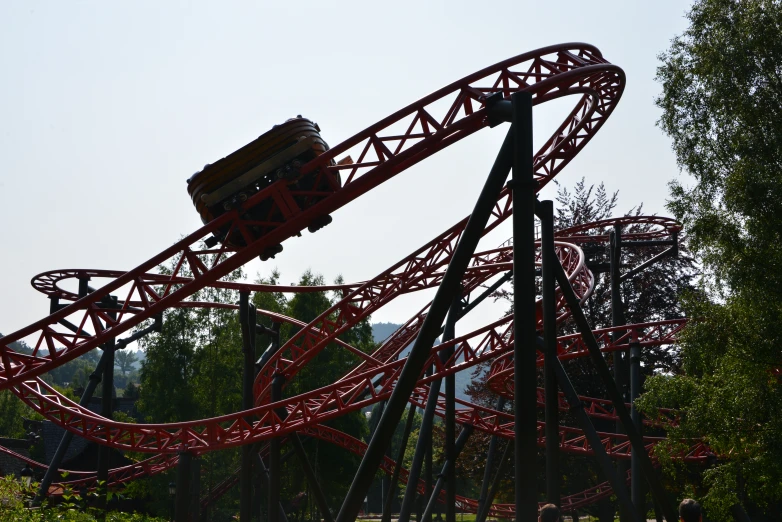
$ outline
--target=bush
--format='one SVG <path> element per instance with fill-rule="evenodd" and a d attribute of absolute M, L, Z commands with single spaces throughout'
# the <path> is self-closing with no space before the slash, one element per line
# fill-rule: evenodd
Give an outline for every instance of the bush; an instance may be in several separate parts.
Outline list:
<path fill-rule="evenodd" d="M 12 476 L 0 478 L 0 521 L 9 522 L 94 522 L 101 520 L 108 522 L 166 522 L 164 519 L 136 513 L 114 512 L 106 513 L 104 519 L 102 511 L 91 507 L 85 507 L 85 502 L 79 495 L 67 492 L 63 495 L 62 502 L 55 505 L 46 503 L 39 508 L 31 508 L 27 507 L 35 492 L 37 484 L 33 484 L 30 488 L 26 488 Z"/>

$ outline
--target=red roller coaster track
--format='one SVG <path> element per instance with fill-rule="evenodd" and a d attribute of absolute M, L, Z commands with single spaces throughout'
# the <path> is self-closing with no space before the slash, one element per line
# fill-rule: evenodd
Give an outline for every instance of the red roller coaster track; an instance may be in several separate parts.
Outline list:
<path fill-rule="evenodd" d="M 0 389 L 10 389 L 44 417 L 88 440 L 120 449 L 156 453 L 150 460 L 113 471 L 109 482 L 118 483 L 166 469 L 176 462 L 175 453 L 185 448 L 195 454 L 252 443 L 297 432 L 327 440 L 360 454 L 364 443 L 324 427 L 321 422 L 389 398 L 405 361 L 401 351 L 417 336 L 429 307 L 424 307 L 372 354 L 364 354 L 337 337 L 397 297 L 439 285 L 467 223 L 467 217 L 368 282 L 324 287 L 287 287 L 224 282 L 219 280 L 271 246 L 283 242 L 318 218 L 331 213 L 413 165 L 488 125 L 486 97 L 499 93 L 505 100 L 518 91 L 531 92 L 534 104 L 575 95 L 576 105 L 534 157 L 534 175 L 539 190 L 561 171 L 591 139 L 612 112 L 624 89 L 624 73 L 588 44 L 573 43 L 549 47 L 517 56 L 482 70 L 429 95 L 373 125 L 301 167 L 301 173 L 315 176 L 314 186 L 338 187 L 337 174 L 344 182 L 335 192 L 301 192 L 281 179 L 129 272 L 84 269 L 51 271 L 34 277 L 31 285 L 52 298 L 69 304 L 48 316 L 0 340 Z M 200 289 L 211 287 L 251 291 L 298 292 L 332 290 L 342 294 L 339 302 L 308 324 L 260 310 L 278 322 L 292 322 L 302 328 L 265 363 L 254 384 L 255 408 L 215 418 L 168 424 L 128 424 L 105 419 L 60 395 L 37 377 L 95 348 L 173 307 L 232 307 L 188 299 Z M 487 383 L 497 393 L 512 396 L 512 316 L 507 316 L 431 349 L 427 366 L 434 366 L 435 374 L 421 379 L 409 402 L 421 407 L 426 403 L 431 381 L 485 362 L 492 364 Z M 655 239 L 676 233 L 680 226 L 668 218 L 637 216 L 593 223 L 560 231 L 555 251 L 582 301 L 592 292 L 594 281 L 578 243 L 607 241 L 601 230 L 616 225 L 644 225 L 647 231 L 636 234 L 636 239 Z M 360 357 L 360 364 L 330 386 L 270 403 L 270 386 L 273 375 L 295 376 L 328 344 L 333 342 Z M 679 320 L 637 325 L 594 332 L 604 352 L 616 350 L 630 338 L 646 347 L 673 343 L 684 322 Z M 512 266 L 512 248 L 505 246 L 474 254 L 462 281 L 464 297 Z M 456 422 L 507 438 L 514 437 L 511 415 L 459 401 Z M 562 426 L 559 431 L 560 447 L 567 452 L 589 455 L 592 451 L 581 430 Z M 505 188 L 499 196 L 484 234 L 492 231 L 514 212 L 510 190 Z M 600 433 L 602 446 L 614 458 L 628 458 L 631 447 L 625 435 Z M 243 237 L 248 246 L 203 248 L 204 240 L 223 229 Z M 562 361 L 587 353 L 579 334 L 559 338 L 558 354 Z M 106 280 L 106 284 L 82 297 L 61 287 L 62 282 L 74 279 Z M 616 419 L 609 401 L 582 397 L 590 416 Z M 567 500 L 572 509 L 611 494 L 603 484 Z M 247 210 L 261 203 L 271 205 L 267 222 L 246 218 Z M 10 349 L 11 342 L 32 339 L 33 353 L 27 356 Z M 697 443 L 683 459 L 702 460 L 706 450 Z M 556 306 L 559 321 L 571 314 L 559 293 Z M 493 506 L 497 516 L 512 516 L 512 506 Z M 358 159 L 353 163 L 336 165 L 333 159 L 348 154 Z M 456 349 L 448 361 L 442 362 L 438 354 L 451 347 Z M 458 499 L 463 509 L 475 511 L 475 501 Z M 159 265 L 175 266 L 171 274 L 155 272 Z M 79 475 L 73 484 L 89 484 L 93 477 Z M 543 423 L 538 424 L 538 444 L 545 444 Z M 437 415 L 444 415 L 444 399 L 439 398 Z M 646 437 L 647 450 L 660 439 Z M 667 411 L 667 421 L 675 423 L 675 414 Z M 383 462 L 382 469 L 392 470 L 393 462 Z M 283 420 L 278 412 L 282 406 L 288 412 Z M 116 305 L 109 305 L 109 296 L 117 296 Z"/>

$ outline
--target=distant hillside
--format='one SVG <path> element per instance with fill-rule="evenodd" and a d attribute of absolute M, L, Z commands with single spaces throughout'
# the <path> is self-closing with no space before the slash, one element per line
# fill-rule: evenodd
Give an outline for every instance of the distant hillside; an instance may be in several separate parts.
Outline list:
<path fill-rule="evenodd" d="M 375 342 L 380 343 L 384 341 L 399 328 L 403 325 L 399 324 L 389 323 L 377 323 L 372 325 L 373 338 Z M 456 398 L 464 400 L 469 400 L 465 393 L 465 389 L 471 383 L 471 370 L 467 370 L 456 374 Z M 405 355 L 412 346 L 407 346 L 402 353 Z M 438 338 L 435 342 L 435 346 L 441 343 Z M 441 389 L 444 393 L 444 384 Z"/>
<path fill-rule="evenodd" d="M 378 343 L 382 342 L 386 339 L 400 327 L 403 325 L 391 323 L 377 323 L 372 325 L 372 329 L 373 337 L 374 341 Z"/>

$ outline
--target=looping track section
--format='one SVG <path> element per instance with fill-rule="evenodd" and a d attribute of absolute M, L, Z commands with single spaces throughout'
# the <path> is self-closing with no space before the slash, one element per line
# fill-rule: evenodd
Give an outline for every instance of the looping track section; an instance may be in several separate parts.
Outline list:
<path fill-rule="evenodd" d="M 506 98 L 519 91 L 531 92 L 535 104 L 571 95 L 578 99 L 573 110 L 535 156 L 535 178 L 540 188 L 549 182 L 590 140 L 612 112 L 624 89 L 624 73 L 605 60 L 598 49 L 586 44 L 575 43 L 554 46 L 523 54 L 477 72 L 428 96 L 373 125 L 303 166 L 301 172 L 329 177 L 342 170 L 344 183 L 341 189 L 324 197 L 311 207 L 300 208 L 292 201 L 314 196 L 297 192 L 281 180 L 254 195 L 238 208 L 226 213 L 132 270 L 41 320 L 3 338 L 0 342 L 0 389 L 4 389 L 50 370 L 120 335 L 149 318 L 185 300 L 189 296 L 246 263 L 268 247 L 282 242 L 295 234 L 315 218 L 333 212 L 407 168 L 488 125 L 485 102 L 488 95 L 500 93 Z M 243 234 L 251 227 L 261 227 L 265 233 L 238 251 L 224 246 L 202 250 L 201 242 L 226 226 Z M 271 198 L 281 217 L 275 222 L 254 223 L 244 215 L 249 208 Z M 32 355 L 19 354 L 10 348 L 9 343 L 30 338 L 34 351 Z M 161 263 L 176 266 L 169 280 L 149 276 Z M 328 165 L 331 160 L 345 153 L 355 153 L 356 162 L 349 165 Z M 190 281 L 178 284 L 173 281 L 186 271 L 193 275 Z M 62 326 L 64 321 L 76 327 L 71 330 Z M 117 295 L 116 305 L 108 298 Z"/>

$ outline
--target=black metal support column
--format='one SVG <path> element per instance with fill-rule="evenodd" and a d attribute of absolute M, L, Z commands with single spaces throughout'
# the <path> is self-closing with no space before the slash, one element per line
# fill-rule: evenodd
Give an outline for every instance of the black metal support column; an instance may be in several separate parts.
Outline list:
<path fill-rule="evenodd" d="M 537 454 L 536 354 L 535 275 L 535 243 L 534 220 L 536 184 L 533 175 L 532 120 L 532 95 L 526 92 L 519 92 L 512 95 L 512 130 L 514 137 L 513 170 L 512 187 L 513 191 L 514 283 L 514 414 L 515 452 L 514 457 L 516 522 L 537 522 L 538 513 L 536 460 Z"/>
<path fill-rule="evenodd" d="M 57 474 L 59 468 L 67 451 L 74 434 L 71 432 L 66 431 L 63 436 L 44 476 L 40 484 L 39 489 L 33 503 L 35 505 L 39 505 L 42 500 L 46 497 L 50 486 Z M 84 407 L 89 403 L 98 385 L 101 381 L 104 367 L 109 363 L 109 356 L 107 351 L 103 351 L 95 370 L 89 377 L 89 382 L 81 397 L 79 404 Z"/>
<path fill-rule="evenodd" d="M 269 495 L 269 522 L 281 522 L 278 512 L 271 507 L 280 504 L 281 474 L 280 449 L 281 445 L 279 437 L 274 437 L 270 440 L 269 463 L 269 485 L 268 489 Z M 282 385 L 285 377 L 278 374 L 273 377 L 271 391 L 271 401 L 276 402 L 282 399 Z"/>
<path fill-rule="evenodd" d="M 391 518 L 391 512 L 401 469 L 405 452 L 414 421 L 416 408 L 411 404 L 408 410 L 408 415 L 402 441 L 398 450 L 395 461 L 395 466 L 386 495 L 381 522 L 390 522 Z"/>
<path fill-rule="evenodd" d="M 318 481 L 315 473 L 309 461 L 303 445 L 297 433 L 292 433 L 288 438 L 299 461 L 302 467 L 304 474 L 324 522 L 333 522 L 333 517 L 328 506 L 325 495 L 322 490 Z M 287 418 L 288 412 L 283 407 L 277 410 L 278 417 L 283 420 Z"/>
<path fill-rule="evenodd" d="M 243 365 L 242 410 L 250 410 L 254 404 L 253 391 L 252 391 L 255 374 L 255 357 L 256 313 L 255 307 L 249 301 L 249 291 L 243 289 L 240 293 L 239 315 L 242 337 Z M 240 475 L 240 522 L 250 522 L 252 515 L 252 468 L 253 464 L 252 445 L 243 445 L 242 450 L 242 455 Z M 253 419 L 245 419 L 249 424 Z"/>
<path fill-rule="evenodd" d="M 556 309 L 555 287 L 556 283 L 553 263 L 557 263 L 554 241 L 554 215 L 553 202 L 547 200 L 540 203 L 541 215 L 542 282 L 542 296 L 544 335 L 544 381 L 545 403 L 546 471 L 546 497 L 548 502 L 560 506 L 559 435 L 559 403 L 556 374 L 557 344 Z"/>
<path fill-rule="evenodd" d="M 269 472 L 264 463 L 263 460 L 259 454 L 255 453 L 255 464 L 259 472 L 258 474 L 261 481 L 261 489 L 270 490 L 270 482 Z M 277 520 L 281 522 L 287 522 L 287 518 L 284 511 L 282 504 L 278 502 L 276 511 L 272 509 L 271 504 L 268 508 L 269 512 L 269 520 L 273 518 L 272 511 L 276 513 Z"/>
<path fill-rule="evenodd" d="M 625 325 L 623 305 L 621 297 L 621 273 L 622 241 L 621 226 L 617 225 L 609 234 L 610 272 L 612 326 L 616 327 Z M 627 362 L 629 358 L 625 350 L 613 352 L 614 379 L 623 399 L 627 400 L 628 367 Z M 628 463 L 621 459 L 616 462 L 617 473 L 621 477 L 626 477 L 628 469 Z M 627 522 L 630 514 L 620 506 L 620 522 Z M 618 419 L 616 425 L 616 433 L 625 433 L 624 427 Z M 616 332 L 612 335 L 615 342 L 620 333 Z"/>
<path fill-rule="evenodd" d="M 589 443 L 600 466 L 607 478 L 619 501 L 620 505 L 631 521 L 638 522 L 643 521 L 634 509 L 625 484 L 615 470 L 599 436 L 587 414 L 560 361 L 556 357 L 552 362 L 558 377 L 558 381 L 570 406 L 576 417 Z"/>
<path fill-rule="evenodd" d="M 636 341 L 630 343 L 630 388 L 631 416 L 633 424 L 638 433 L 642 435 L 642 424 L 640 414 L 636 407 L 635 402 L 641 391 L 641 370 L 640 366 L 641 352 L 641 345 Z M 631 496 L 633 504 L 640 515 L 645 514 L 645 499 L 640 459 L 636 452 L 632 452 L 631 457 Z"/>
<path fill-rule="evenodd" d="M 424 495 L 420 498 L 416 499 L 417 516 L 417 520 L 421 522 L 431 522 L 431 516 L 428 520 L 423 514 L 423 499 L 431 496 L 433 488 L 433 441 L 432 432 L 434 420 L 434 413 L 435 407 L 427 414 L 431 416 L 431 423 L 426 433 L 419 433 L 419 440 L 425 444 L 424 467 L 424 478 L 425 486 Z M 427 376 L 433 375 L 434 371 L 433 364 L 427 371 Z M 438 380 L 437 386 L 438 392 L 442 385 L 442 380 Z"/>
<path fill-rule="evenodd" d="M 485 467 L 477 509 L 477 514 L 481 514 L 487 501 L 491 479 L 491 473 L 493 466 L 499 437 L 496 435 L 492 435 L 489 445 Z M 496 408 L 497 411 L 501 411 L 504 409 L 506 401 L 505 397 L 498 397 Z"/>
<path fill-rule="evenodd" d="M 476 517 L 476 522 L 485 522 L 487 518 L 503 477 L 507 471 L 510 461 L 509 456 L 510 450 L 514 445 L 513 441 L 508 441 L 501 457 L 497 472 L 493 480 L 482 511 L 480 509 Z"/>
<path fill-rule="evenodd" d="M 313 495 L 324 522 L 333 522 L 333 517 L 327 503 L 326 498 L 318 482 L 314 471 L 310 464 L 298 434 L 295 433 L 288 437 L 301 464 L 311 491 Z"/>
<path fill-rule="evenodd" d="M 572 313 L 573 318 L 584 340 L 597 372 L 605 385 L 616 412 L 626 429 L 627 435 L 631 442 L 633 452 L 639 455 L 644 476 L 649 484 L 653 496 L 660 504 L 666 519 L 670 522 L 676 521 L 678 516 L 675 506 L 670 502 L 664 489 L 657 476 L 652 463 L 644 447 L 642 438 L 634 427 L 622 397 L 612 377 L 576 295 L 561 264 L 557 263 L 555 267 L 557 280 Z"/>
<path fill-rule="evenodd" d="M 192 454 L 186 450 L 179 452 L 179 461 L 177 467 L 176 496 L 175 501 L 175 522 L 191 522 L 190 515 L 190 495 L 192 471 L 191 468 Z"/>
<path fill-rule="evenodd" d="M 439 332 L 452 301 L 458 292 L 461 280 L 490 216 L 509 171 L 511 162 L 512 139 L 509 134 L 505 140 L 490 174 L 458 243 L 450 263 L 436 294 L 406 363 L 402 370 L 374 436 L 371 440 L 337 518 L 337 522 L 352 522 L 356 519 L 373 477 L 377 470 L 411 394 L 425 366 L 432 345 Z"/>
<path fill-rule="evenodd" d="M 197 457 L 192 459 L 191 468 L 190 502 L 191 521 L 196 522 L 200 519 L 200 499 L 201 477 L 201 459 Z"/>
<path fill-rule="evenodd" d="M 423 516 L 423 520 L 431 519 L 433 510 L 440 492 L 445 484 L 447 483 L 448 477 L 455 468 L 455 462 L 465 445 L 469 437 L 474 430 L 473 425 L 465 425 L 454 445 L 453 460 L 447 459 L 443 466 L 441 472 L 430 496 L 425 510 Z M 446 514 L 449 512 L 446 508 Z"/>
<path fill-rule="evenodd" d="M 101 416 L 107 419 L 112 419 L 113 409 L 114 371 L 116 342 L 115 338 L 111 338 L 101 346 L 107 357 L 106 364 L 103 366 L 101 404 Z M 97 470 L 98 489 L 100 496 L 98 501 L 100 506 L 107 506 L 108 486 L 108 477 L 109 473 L 111 448 L 105 445 L 100 445 L 98 449 Z M 118 299 L 114 296 L 109 296 L 105 304 L 116 309 Z M 107 314 L 112 320 L 116 320 L 116 312 L 111 311 Z"/>
<path fill-rule="evenodd" d="M 446 522 L 456 522 L 455 504 L 456 500 L 455 481 L 455 462 L 459 451 L 455 433 L 456 428 L 455 417 L 455 374 L 450 374 L 445 377 L 445 459 L 452 464 L 444 467 L 446 495 Z M 462 303 L 458 295 L 452 304 L 446 320 L 443 341 L 447 342 L 455 338 L 455 325 L 461 313 Z M 449 368 L 454 363 L 450 360 L 456 351 L 452 346 L 443 351 L 441 357 Z M 431 506 L 433 499 L 439 492 L 435 489 L 428 498 Z M 431 518 L 431 509 L 427 508 L 429 517 L 424 512 L 424 522 Z M 438 484 L 442 484 L 442 479 L 438 479 Z M 462 433 L 467 430 L 466 426 Z"/>
<path fill-rule="evenodd" d="M 622 240 L 621 227 L 617 225 L 610 233 L 610 274 L 611 296 L 612 327 L 616 327 L 625 325 L 624 306 L 621 297 L 621 272 Z M 624 397 L 627 398 L 628 376 L 628 356 L 625 350 L 613 352 L 614 374 L 617 386 Z M 621 422 L 617 420 L 617 430 L 623 430 Z M 614 340 L 621 334 L 615 333 Z"/>
<path fill-rule="evenodd" d="M 413 460 L 410 467 L 408 478 L 408 485 L 412 483 L 413 487 L 407 487 L 403 498 L 398 521 L 403 522 L 409 521 L 417 494 L 417 489 L 415 486 L 420 478 L 426 455 L 430 453 L 429 448 L 431 440 L 431 435 L 435 412 L 441 384 L 441 379 L 430 382 L 429 393 L 420 428 L 419 429 L 419 437 L 417 442 Z M 430 493 L 427 489 L 426 493 Z"/>

